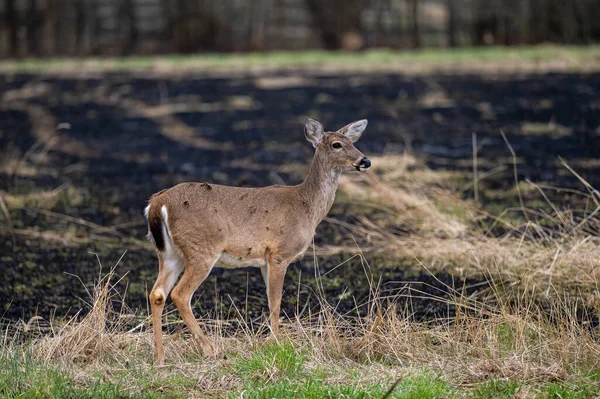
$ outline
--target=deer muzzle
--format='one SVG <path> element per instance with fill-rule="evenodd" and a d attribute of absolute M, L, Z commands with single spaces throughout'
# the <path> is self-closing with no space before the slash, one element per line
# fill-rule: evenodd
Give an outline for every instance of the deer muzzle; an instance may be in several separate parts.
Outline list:
<path fill-rule="evenodd" d="M 371 165 L 371 161 L 366 157 L 363 157 L 359 162 L 358 164 L 353 165 L 358 171 L 363 172 L 368 169 Z"/>

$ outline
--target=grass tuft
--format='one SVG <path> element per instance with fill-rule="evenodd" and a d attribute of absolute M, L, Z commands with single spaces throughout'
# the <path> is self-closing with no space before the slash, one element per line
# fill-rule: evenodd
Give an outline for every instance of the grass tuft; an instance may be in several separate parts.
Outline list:
<path fill-rule="evenodd" d="M 519 392 L 520 384 L 516 381 L 494 379 L 482 384 L 475 389 L 473 393 L 473 399 L 505 399 L 512 398 Z"/>
<path fill-rule="evenodd" d="M 258 344 L 248 353 L 236 355 L 230 367 L 239 378 L 254 380 L 260 382 L 271 382 L 276 381 L 281 378 L 290 378 L 294 377 L 298 378 L 303 376 L 305 356 L 288 341 L 280 343 L 276 342 L 269 342 L 266 344 Z"/>
<path fill-rule="evenodd" d="M 304 381 L 282 381 L 272 384 L 264 385 L 253 383 L 247 384 L 242 391 L 233 393 L 228 398 L 266 399 L 275 398 L 332 399 L 381 399 L 388 391 L 388 385 L 392 385 L 390 381 L 380 382 L 370 385 L 330 383 L 319 379 L 308 378 Z M 450 398 L 454 397 L 454 389 L 448 384 L 426 373 L 404 377 L 401 382 L 387 397 L 397 399 L 421 399 Z"/>

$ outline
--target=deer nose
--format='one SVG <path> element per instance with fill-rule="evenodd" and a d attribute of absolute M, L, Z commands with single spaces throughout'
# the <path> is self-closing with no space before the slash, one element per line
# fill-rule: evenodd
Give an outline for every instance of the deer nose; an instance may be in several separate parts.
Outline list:
<path fill-rule="evenodd" d="M 371 166 L 371 162 L 367 157 L 363 157 L 357 165 L 354 165 L 354 166 L 358 171 L 362 172 L 369 168 Z"/>

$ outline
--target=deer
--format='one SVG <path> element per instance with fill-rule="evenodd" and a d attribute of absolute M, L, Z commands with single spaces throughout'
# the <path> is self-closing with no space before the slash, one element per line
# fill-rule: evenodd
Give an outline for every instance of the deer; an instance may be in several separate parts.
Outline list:
<path fill-rule="evenodd" d="M 308 174 L 302 183 L 294 186 L 278 185 L 256 188 L 237 187 L 195 182 L 182 183 L 152 195 L 144 212 L 148 222 L 148 238 L 153 242 L 158 258 L 158 276 L 149 296 L 151 308 L 155 362 L 163 366 L 165 357 L 162 328 L 162 315 L 168 293 L 203 356 L 214 356 L 214 347 L 194 316 L 190 302 L 194 293 L 215 266 L 224 268 L 259 267 L 267 289 L 271 337 L 279 337 L 279 318 L 284 279 L 288 266 L 302 257 L 312 241 L 318 226 L 333 205 L 341 173 L 346 170 L 366 171 L 371 165 L 371 161 L 353 145 L 367 127 L 367 120 L 356 121 L 334 132 L 325 132 L 322 124 L 308 117 L 304 126 L 304 134 L 315 150 Z"/>

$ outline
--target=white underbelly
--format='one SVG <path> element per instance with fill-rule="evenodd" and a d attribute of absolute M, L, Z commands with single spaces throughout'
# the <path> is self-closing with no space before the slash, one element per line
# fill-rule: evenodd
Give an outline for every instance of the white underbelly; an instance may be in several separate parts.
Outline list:
<path fill-rule="evenodd" d="M 249 258 L 247 259 L 235 257 L 226 252 L 222 252 L 215 265 L 216 267 L 229 268 L 254 267 L 262 267 L 266 265 L 265 258 Z"/>

